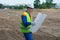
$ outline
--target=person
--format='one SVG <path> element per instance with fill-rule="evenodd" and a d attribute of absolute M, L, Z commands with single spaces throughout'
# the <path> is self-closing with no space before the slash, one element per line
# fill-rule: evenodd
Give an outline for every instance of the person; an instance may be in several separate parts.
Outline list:
<path fill-rule="evenodd" d="M 32 26 L 33 23 L 32 22 L 31 14 L 33 10 L 33 7 L 32 6 L 28 6 L 27 9 L 27 11 L 23 12 L 21 16 L 21 20 L 20 31 L 21 32 L 24 34 L 25 40 L 33 40 L 33 36 L 31 31 L 29 30 Z"/>

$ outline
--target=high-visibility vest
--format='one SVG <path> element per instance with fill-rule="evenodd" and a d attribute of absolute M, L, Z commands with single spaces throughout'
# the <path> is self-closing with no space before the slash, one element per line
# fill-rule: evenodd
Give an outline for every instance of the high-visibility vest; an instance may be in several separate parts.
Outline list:
<path fill-rule="evenodd" d="M 33 26 L 31 25 L 30 25 L 26 27 L 23 25 L 22 18 L 20 21 L 20 32 L 25 33 L 31 32 L 29 29 Z M 27 22 L 32 22 L 32 20 L 29 14 L 27 13 L 29 12 L 23 12 L 25 13 L 27 18 Z"/>

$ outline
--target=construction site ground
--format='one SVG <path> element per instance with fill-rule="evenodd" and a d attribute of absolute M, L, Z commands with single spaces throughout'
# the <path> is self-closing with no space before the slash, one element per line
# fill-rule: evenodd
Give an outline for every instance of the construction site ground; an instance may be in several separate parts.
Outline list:
<path fill-rule="evenodd" d="M 44 13 L 42 14 L 47 14 L 47 17 L 43 23 L 40 29 L 35 33 L 33 33 L 34 40 L 60 40 L 60 9 L 34 9 L 32 13 L 32 15 L 33 19 L 37 17 L 35 16 L 39 13 L 38 12 Z M 0 40 L 24 40 L 24 37 L 22 32 L 21 34 L 19 29 L 20 29 L 19 25 L 20 27 L 20 18 L 21 14 L 26 10 L 21 10 L 7 9 L 0 9 Z"/>

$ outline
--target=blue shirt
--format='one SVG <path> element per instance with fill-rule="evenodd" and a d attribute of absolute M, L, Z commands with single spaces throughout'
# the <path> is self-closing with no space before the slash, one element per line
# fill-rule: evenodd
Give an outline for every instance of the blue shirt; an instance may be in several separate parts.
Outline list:
<path fill-rule="evenodd" d="M 22 15 L 22 21 L 25 27 L 29 26 L 30 24 L 31 26 L 31 22 L 27 22 L 27 17 Z"/>

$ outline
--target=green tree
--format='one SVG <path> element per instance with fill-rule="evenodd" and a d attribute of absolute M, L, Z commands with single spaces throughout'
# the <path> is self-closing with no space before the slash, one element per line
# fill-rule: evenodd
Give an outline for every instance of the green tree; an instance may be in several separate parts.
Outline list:
<path fill-rule="evenodd" d="M 41 6 L 41 8 L 45 9 L 46 7 L 47 9 L 46 3 L 43 2 Z"/>
<path fill-rule="evenodd" d="M 26 8 L 24 7 L 26 6 L 21 5 L 17 8 L 22 9 Z"/>
<path fill-rule="evenodd" d="M 53 0 L 46 0 L 46 4 L 47 8 L 51 8 L 53 5 Z"/>
<path fill-rule="evenodd" d="M 46 0 L 46 3 L 52 3 L 54 1 L 52 0 Z"/>
<path fill-rule="evenodd" d="M 0 9 L 3 8 L 3 4 L 0 4 Z"/>
<path fill-rule="evenodd" d="M 39 8 L 40 2 L 40 0 L 35 0 L 34 3 L 34 8 Z"/>

